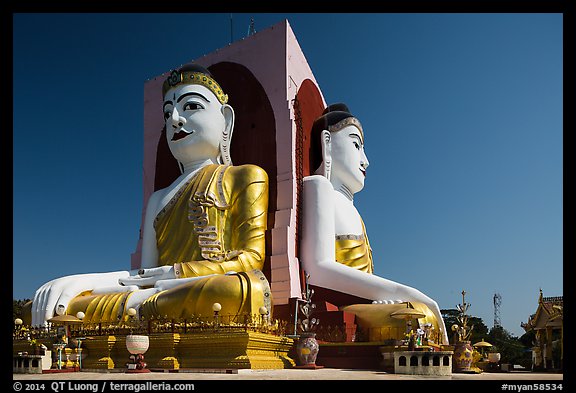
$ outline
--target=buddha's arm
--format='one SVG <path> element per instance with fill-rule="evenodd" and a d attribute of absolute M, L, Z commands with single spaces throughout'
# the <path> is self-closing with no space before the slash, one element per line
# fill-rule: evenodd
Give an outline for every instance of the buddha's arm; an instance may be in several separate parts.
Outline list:
<path fill-rule="evenodd" d="M 67 276 L 55 279 L 44 284 L 36 291 L 32 305 L 32 325 L 42 325 L 56 314 L 60 315 L 64 314 L 71 300 L 80 293 L 88 291 L 102 290 L 104 288 L 110 292 L 119 292 L 136 289 L 133 287 L 123 287 L 119 285 L 119 279 L 130 276 L 130 272 L 126 271 L 119 271 L 117 272 L 82 274 Z"/>
<path fill-rule="evenodd" d="M 335 261 L 335 228 L 334 201 L 332 197 L 334 190 L 331 184 L 324 176 L 314 175 L 304 178 L 303 182 L 302 229 L 301 244 L 302 260 L 306 271 L 314 276 L 321 275 L 317 270 L 320 261 Z"/>
<path fill-rule="evenodd" d="M 154 222 L 157 212 L 159 203 L 162 197 L 161 191 L 157 191 L 150 196 L 147 203 L 142 232 L 142 247 L 141 268 L 138 273 L 125 277 L 119 279 L 120 284 L 127 286 L 134 285 L 142 287 L 155 285 L 158 280 L 167 279 L 175 279 L 174 270 L 172 266 L 163 266 L 157 267 L 158 263 L 158 252 L 156 240 L 156 233 L 154 227 Z"/>
<path fill-rule="evenodd" d="M 220 256 L 221 260 L 217 261 L 205 260 L 179 263 L 174 266 L 177 277 L 189 277 L 204 276 L 210 274 L 221 274 L 232 271 L 239 272 L 257 269 L 262 270 L 265 256 L 265 233 L 267 225 L 268 193 L 268 178 L 266 172 L 262 169 L 253 165 L 245 165 L 240 167 L 232 167 L 228 178 L 225 178 L 226 186 L 231 190 L 230 195 L 229 208 L 226 212 L 226 219 L 229 223 L 225 226 L 227 233 L 223 236 L 229 239 L 229 244 L 225 244 L 226 248 Z"/>
<path fill-rule="evenodd" d="M 148 201 L 144 219 L 142 238 L 142 253 L 141 268 L 145 269 L 157 267 L 158 263 L 158 251 L 156 241 L 156 234 L 153 223 L 157 213 L 158 204 L 161 197 L 160 192 L 155 192 L 150 197 Z"/>
<path fill-rule="evenodd" d="M 323 176 L 314 175 L 304 179 L 303 186 L 303 215 L 302 238 L 302 259 L 305 269 L 310 275 L 311 284 L 352 294 L 369 300 L 398 299 L 405 286 L 401 284 L 375 276 L 336 262 L 335 257 L 335 235 L 334 226 L 335 206 L 333 197 L 334 190 L 330 182 Z"/>
<path fill-rule="evenodd" d="M 324 177 L 315 175 L 305 178 L 303 184 L 303 216 L 301 257 L 305 270 L 310 276 L 310 284 L 347 293 L 370 300 L 398 299 L 404 301 L 417 301 L 426 304 L 434 313 L 438 320 L 442 320 L 439 308 L 435 301 L 414 288 L 346 266 L 335 261 L 334 204 L 333 197 L 334 191 L 330 182 Z"/>

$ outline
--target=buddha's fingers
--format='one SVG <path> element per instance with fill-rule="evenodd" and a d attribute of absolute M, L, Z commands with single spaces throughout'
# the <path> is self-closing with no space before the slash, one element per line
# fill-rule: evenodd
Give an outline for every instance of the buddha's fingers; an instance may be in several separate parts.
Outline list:
<path fill-rule="evenodd" d="M 49 291 L 49 283 L 45 284 L 36 291 L 33 302 L 32 311 L 32 326 L 44 325 L 47 319 L 51 318 L 54 312 L 54 308 L 49 309 L 46 303 Z"/>
<path fill-rule="evenodd" d="M 143 269 L 139 270 L 138 275 L 143 278 L 152 277 L 156 277 L 156 279 L 159 279 L 158 275 L 159 276 L 165 278 L 175 278 L 174 274 L 173 273 L 173 267 L 171 266 L 159 266 L 161 267 Z M 172 272 L 172 277 L 169 276 L 170 272 Z"/>
<path fill-rule="evenodd" d="M 129 276 L 131 277 L 122 278 L 118 280 L 120 285 L 129 286 L 136 286 L 140 287 L 147 286 L 153 286 L 158 280 L 160 276 L 143 277 L 139 276 Z"/>

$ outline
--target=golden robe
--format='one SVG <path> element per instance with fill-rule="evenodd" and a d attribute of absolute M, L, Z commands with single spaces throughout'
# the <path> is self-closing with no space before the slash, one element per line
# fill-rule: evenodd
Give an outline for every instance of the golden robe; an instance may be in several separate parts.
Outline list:
<path fill-rule="evenodd" d="M 158 214 L 154 222 L 159 256 L 158 265 L 173 265 L 176 278 L 200 277 L 176 287 L 156 293 L 143 302 L 139 313 L 146 317 L 167 316 L 173 318 L 213 315 L 212 305 L 217 302 L 222 305 L 221 315 L 257 314 L 260 307 L 264 306 L 271 312 L 272 306 L 271 293 L 268 282 L 262 272 L 265 254 L 265 234 L 267 223 L 268 195 L 268 177 L 263 169 L 254 165 L 230 166 L 213 164 L 203 168 L 184 185 Z M 84 322 L 112 322 L 126 315 L 125 304 L 132 293 L 96 295 L 86 293 L 77 296 L 70 304 L 66 313 L 74 315 L 79 311 L 85 312 Z"/>
<path fill-rule="evenodd" d="M 374 269 L 373 268 L 372 250 L 371 250 L 363 221 L 362 222 L 362 235 L 336 235 L 335 243 L 336 251 L 335 258 L 337 262 L 364 272 L 372 274 Z"/>

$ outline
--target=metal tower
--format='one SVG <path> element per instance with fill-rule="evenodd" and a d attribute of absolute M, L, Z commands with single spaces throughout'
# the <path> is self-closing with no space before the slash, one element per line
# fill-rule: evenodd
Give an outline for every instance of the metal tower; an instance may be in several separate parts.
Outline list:
<path fill-rule="evenodd" d="M 254 18 L 251 18 L 250 23 L 248 30 L 247 36 L 249 36 L 255 34 L 256 32 L 254 25 Z"/>
<path fill-rule="evenodd" d="M 494 327 L 500 327 L 501 325 L 500 312 L 500 308 L 502 300 L 502 296 L 498 293 L 496 293 L 493 298 L 494 310 Z"/>

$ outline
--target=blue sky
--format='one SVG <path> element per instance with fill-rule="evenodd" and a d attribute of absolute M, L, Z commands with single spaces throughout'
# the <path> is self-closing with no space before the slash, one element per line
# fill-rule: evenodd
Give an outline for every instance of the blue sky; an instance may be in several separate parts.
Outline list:
<path fill-rule="evenodd" d="M 493 294 L 502 294 L 501 317 L 503 327 L 517 336 L 524 333 L 520 326 L 536 308 L 540 287 L 546 296 L 563 295 L 563 15 L 551 13 L 379 14 L 257 14 L 233 14 L 234 41 L 246 36 L 252 16 L 258 32 L 287 18 L 328 103 L 345 101 L 364 126 L 369 163 L 365 188 L 356 197 L 356 205 L 364 219 L 375 258 L 375 274 L 418 288 L 438 302 L 441 308 L 455 308 L 465 288 L 472 315 L 481 317 L 489 328 L 493 325 Z M 230 44 L 230 14 L 14 14 L 13 84 L 13 297 L 28 298 L 46 281 L 69 274 L 130 269 L 130 255 L 136 247 L 142 208 L 143 117 L 143 87 L 146 80 Z"/>

